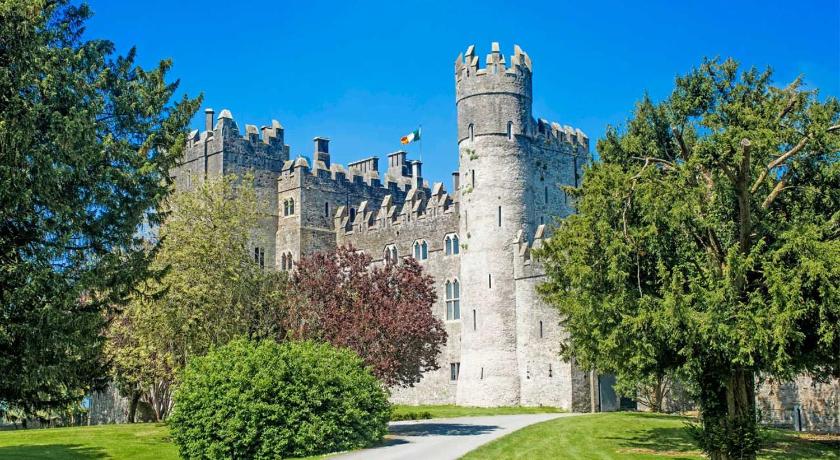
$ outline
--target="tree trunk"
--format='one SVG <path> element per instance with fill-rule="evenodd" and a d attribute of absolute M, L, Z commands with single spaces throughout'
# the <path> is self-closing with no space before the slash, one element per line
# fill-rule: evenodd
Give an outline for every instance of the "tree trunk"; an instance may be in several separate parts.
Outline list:
<path fill-rule="evenodd" d="M 753 372 L 745 369 L 737 369 L 716 388 L 707 387 L 700 397 L 706 400 L 701 402 L 702 406 L 703 437 L 701 443 L 711 460 L 754 460 L 759 446 L 755 405 L 755 385 Z"/>
<path fill-rule="evenodd" d="M 136 413 L 137 409 L 142 393 L 138 390 L 133 390 L 132 392 L 131 399 L 129 407 L 128 416 L 128 423 L 135 423 Z"/>
<path fill-rule="evenodd" d="M 661 375 L 657 375 L 656 380 L 652 404 L 652 411 L 656 413 L 661 413 L 663 404 L 664 394 L 665 377 Z"/>

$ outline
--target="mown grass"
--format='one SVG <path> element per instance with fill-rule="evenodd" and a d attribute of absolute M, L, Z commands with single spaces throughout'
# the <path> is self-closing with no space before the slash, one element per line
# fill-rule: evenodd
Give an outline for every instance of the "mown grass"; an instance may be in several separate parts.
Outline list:
<path fill-rule="evenodd" d="M 168 429 L 164 424 L 141 424 L 109 425 L 61 428 L 0 431 L 0 459 L 63 459 L 74 460 L 101 459 L 178 460 L 177 447 L 170 441 Z"/>
<path fill-rule="evenodd" d="M 435 418 L 447 418 L 471 416 L 508 415 L 517 414 L 550 413 L 564 412 L 562 409 L 550 407 L 466 407 L 451 405 L 421 405 L 417 406 L 403 405 L 394 405 L 391 420 L 409 420 Z"/>
<path fill-rule="evenodd" d="M 494 441 L 469 453 L 464 459 L 606 459 L 700 459 L 704 458 L 684 428 L 691 419 L 676 416 L 636 413 L 609 413 L 557 419 L 530 426 Z M 779 430 L 769 430 L 767 446 L 760 452 L 759 459 L 771 460 L 794 459 L 840 459 L 840 441 L 835 437 L 823 437 Z"/>

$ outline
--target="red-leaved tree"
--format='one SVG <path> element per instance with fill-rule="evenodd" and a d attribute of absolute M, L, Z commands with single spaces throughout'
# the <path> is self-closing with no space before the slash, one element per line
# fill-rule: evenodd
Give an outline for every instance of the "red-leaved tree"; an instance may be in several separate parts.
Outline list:
<path fill-rule="evenodd" d="M 413 259 L 407 259 L 399 264 L 380 267 L 370 267 L 371 257 L 350 247 L 342 247 L 333 252 L 318 253 L 301 258 L 291 276 L 287 332 L 292 338 L 324 340 L 336 346 L 349 348 L 359 354 L 381 381 L 389 386 L 410 386 L 419 381 L 423 372 L 438 369 L 437 357 L 447 338 L 442 321 L 432 314 L 432 306 L 436 300 L 433 279 L 424 273 L 420 265 Z"/>

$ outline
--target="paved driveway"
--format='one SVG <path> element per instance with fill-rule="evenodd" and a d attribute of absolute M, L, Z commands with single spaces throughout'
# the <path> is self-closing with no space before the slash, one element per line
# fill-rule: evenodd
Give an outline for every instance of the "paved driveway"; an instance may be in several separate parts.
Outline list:
<path fill-rule="evenodd" d="M 574 416 L 579 414 L 554 413 L 470 417 L 393 422 L 389 424 L 389 433 L 383 446 L 357 451 L 333 457 L 329 459 L 402 460 L 430 460 L 457 459 L 472 450 L 495 439 L 532 424 L 560 417 Z"/>

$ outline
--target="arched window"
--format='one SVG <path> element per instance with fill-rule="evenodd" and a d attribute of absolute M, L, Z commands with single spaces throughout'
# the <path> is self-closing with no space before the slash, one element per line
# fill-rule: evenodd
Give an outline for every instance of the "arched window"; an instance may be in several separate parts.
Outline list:
<path fill-rule="evenodd" d="M 355 221 L 356 213 L 356 212 L 355 208 L 350 208 L 350 212 L 349 214 L 351 223 Z"/>
<path fill-rule="evenodd" d="M 286 216 L 290 216 L 294 214 L 294 201 L 293 197 L 288 199 L 284 200 L 284 211 L 283 215 Z"/>
<path fill-rule="evenodd" d="M 512 121 L 508 121 L 507 126 L 507 139 L 509 140 L 513 140 L 513 136 L 512 127 L 513 124 Z"/>
<path fill-rule="evenodd" d="M 418 260 L 426 260 L 428 257 L 428 243 L 424 240 L 416 240 L 413 245 L 413 257 Z"/>
<path fill-rule="evenodd" d="M 445 284 L 446 317 L 447 320 L 460 320 L 460 287 L 458 279 L 451 281 L 447 280 Z"/>
<path fill-rule="evenodd" d="M 392 244 L 385 247 L 384 252 L 384 260 L 387 265 L 396 265 L 398 261 L 398 255 L 396 246 Z"/>
<path fill-rule="evenodd" d="M 473 124 L 469 124 L 468 129 L 468 134 L 470 142 L 473 142 L 474 140 L 474 128 Z"/>
<path fill-rule="evenodd" d="M 289 252 L 281 254 L 281 270 L 284 271 L 288 271 L 292 269 L 293 265 L 293 261 L 292 254 Z"/>
<path fill-rule="evenodd" d="M 449 234 L 445 236 L 445 255 L 455 255 L 459 254 L 459 240 L 457 234 Z"/>

